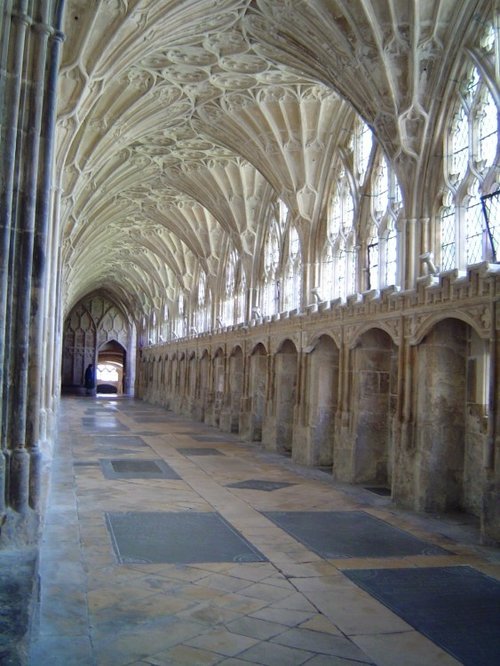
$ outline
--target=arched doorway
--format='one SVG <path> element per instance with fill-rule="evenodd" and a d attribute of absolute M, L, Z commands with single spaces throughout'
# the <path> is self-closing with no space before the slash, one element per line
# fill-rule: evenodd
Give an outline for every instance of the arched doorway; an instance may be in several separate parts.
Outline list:
<path fill-rule="evenodd" d="M 126 374 L 126 351 L 122 345 L 115 340 L 111 340 L 102 345 L 98 351 L 96 379 L 96 394 L 113 394 L 122 395 L 124 392 L 124 382 Z"/>
<path fill-rule="evenodd" d="M 63 393 L 85 393 L 85 371 L 89 364 L 95 364 L 95 353 L 97 334 L 96 327 L 91 315 L 84 304 L 78 304 L 67 318 L 64 325 L 63 339 L 62 362 L 61 389 Z"/>

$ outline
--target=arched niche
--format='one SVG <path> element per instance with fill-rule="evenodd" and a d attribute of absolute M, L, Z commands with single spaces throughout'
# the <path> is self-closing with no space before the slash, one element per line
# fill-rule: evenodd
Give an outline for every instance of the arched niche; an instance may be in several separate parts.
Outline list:
<path fill-rule="evenodd" d="M 215 353 L 213 360 L 212 387 L 212 395 L 211 414 L 207 420 L 215 427 L 219 427 L 220 423 L 220 416 L 224 401 L 225 379 L 225 374 L 226 368 L 224 351 L 222 348 L 218 348 Z"/>
<path fill-rule="evenodd" d="M 353 454 L 353 482 L 390 489 L 392 484 L 393 448 L 392 425 L 397 399 L 397 349 L 388 333 L 377 327 L 362 333 L 352 354 L 351 365 L 352 405 L 354 427 Z"/>
<path fill-rule="evenodd" d="M 306 358 L 305 396 L 306 410 L 306 424 L 309 430 L 308 447 L 308 454 L 305 463 L 310 465 L 324 467 L 332 467 L 334 460 L 334 433 L 335 419 L 338 403 L 339 363 L 339 350 L 333 339 L 327 335 L 321 335 L 317 341 L 312 345 L 312 349 Z"/>
<path fill-rule="evenodd" d="M 178 366 L 178 395 L 181 400 L 185 394 L 186 386 L 186 354 L 182 351 L 179 355 Z"/>
<path fill-rule="evenodd" d="M 200 420 L 204 420 L 205 410 L 207 405 L 209 386 L 210 364 L 210 359 L 208 351 L 204 350 L 200 359 L 199 376 L 199 386 L 198 405 L 199 407 L 198 412 Z"/>
<path fill-rule="evenodd" d="M 196 390 L 197 382 L 197 361 L 195 352 L 194 351 L 190 353 L 187 363 L 188 363 L 187 382 L 186 393 L 190 399 L 194 399 Z"/>
<path fill-rule="evenodd" d="M 297 368 L 298 356 L 297 349 L 293 341 L 287 339 L 280 346 L 275 358 L 275 394 L 274 398 L 276 410 L 275 445 L 277 451 L 286 455 L 292 455 L 294 410 L 296 401 L 297 377 Z"/>
<path fill-rule="evenodd" d="M 178 375 L 179 361 L 178 354 L 179 353 L 175 352 L 172 357 L 171 368 L 171 386 L 173 394 L 177 394 L 178 388 Z"/>
<path fill-rule="evenodd" d="M 239 418 L 241 407 L 241 400 L 243 389 L 243 382 L 244 368 L 243 353 L 241 346 L 237 345 L 232 351 L 229 358 L 228 383 L 228 403 L 230 418 L 230 422 L 229 427 L 230 431 L 235 433 L 239 432 Z"/>
<path fill-rule="evenodd" d="M 262 431 L 265 408 L 267 384 L 267 365 L 268 359 L 267 352 L 263 344 L 259 342 L 252 351 L 249 361 L 249 376 L 250 418 L 250 430 L 249 437 L 251 441 L 262 441 Z"/>
<path fill-rule="evenodd" d="M 481 515 L 485 478 L 484 463 L 487 440 L 489 373 L 488 341 L 481 339 L 475 330 L 461 319 L 447 318 L 437 323 L 417 347 L 416 362 L 416 393 L 417 451 L 415 475 L 415 488 L 417 509 L 431 511 L 464 511 L 477 516 Z"/>

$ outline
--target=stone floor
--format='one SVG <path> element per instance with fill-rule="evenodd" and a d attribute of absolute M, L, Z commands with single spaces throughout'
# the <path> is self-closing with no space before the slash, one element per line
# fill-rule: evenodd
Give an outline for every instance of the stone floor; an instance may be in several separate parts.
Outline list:
<path fill-rule="evenodd" d="M 472 637 L 458 623 L 451 638 L 431 640 L 435 626 L 454 626 L 453 609 L 428 604 L 422 615 L 438 616 L 430 628 L 416 622 L 412 598 L 406 601 L 410 614 L 392 612 L 382 593 L 398 591 L 396 573 L 418 574 L 430 582 L 440 576 L 463 572 L 492 590 L 491 610 L 500 599 L 500 551 L 477 545 L 477 533 L 465 523 L 397 511 L 388 497 L 365 489 L 337 484 L 326 473 L 297 466 L 286 458 L 263 452 L 259 446 L 242 443 L 236 437 L 135 400 L 103 398 L 64 398 L 61 405 L 60 432 L 54 458 L 40 558 L 40 600 L 30 657 L 31 666 L 219 665 L 322 666 L 376 664 L 380 666 L 422 666 L 487 663 L 488 655 L 461 659 L 461 639 L 481 652 L 481 643 L 491 642 L 491 627 L 472 627 Z M 381 574 L 387 574 L 378 595 L 368 586 Z M 451 602 L 465 607 L 474 600 L 457 596 Z"/>

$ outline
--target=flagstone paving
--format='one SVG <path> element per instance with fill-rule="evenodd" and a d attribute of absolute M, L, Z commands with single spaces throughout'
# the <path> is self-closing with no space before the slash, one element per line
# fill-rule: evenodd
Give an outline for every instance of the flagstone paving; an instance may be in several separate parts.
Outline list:
<path fill-rule="evenodd" d="M 134 400 L 106 398 L 64 398 L 61 403 L 60 430 L 52 468 L 39 568 L 41 587 L 37 626 L 31 648 L 31 666 L 137 666 L 216 665 L 322 666 L 375 664 L 379 666 L 451 666 L 460 662 L 343 574 L 355 570 L 469 566 L 500 580 L 499 550 L 480 546 L 458 525 L 397 510 L 386 496 L 334 482 L 330 475 L 294 465 L 291 461 L 263 451 L 260 445 L 241 442 L 236 437 Z M 365 546 L 356 557 L 324 557 L 320 547 L 311 548 L 298 531 L 294 537 L 269 516 L 297 512 L 353 512 L 361 531 L 369 519 L 383 522 L 388 540 L 393 534 L 428 543 L 428 551 L 405 554 L 389 548 L 387 558 Z M 362 535 L 353 523 L 344 539 L 359 539 Z M 123 529 L 124 538 L 113 534 L 113 521 Z M 225 534 L 231 534 L 231 547 L 223 543 Z M 154 473 L 155 465 L 172 473 Z"/>

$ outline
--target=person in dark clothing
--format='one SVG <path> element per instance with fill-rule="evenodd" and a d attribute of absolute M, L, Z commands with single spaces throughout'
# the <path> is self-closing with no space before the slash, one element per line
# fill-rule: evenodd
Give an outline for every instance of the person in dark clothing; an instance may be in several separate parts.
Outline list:
<path fill-rule="evenodd" d="M 92 390 L 95 386 L 95 377 L 94 368 L 93 364 L 89 364 L 85 372 L 85 387 L 87 390 L 87 394 L 90 394 Z"/>

